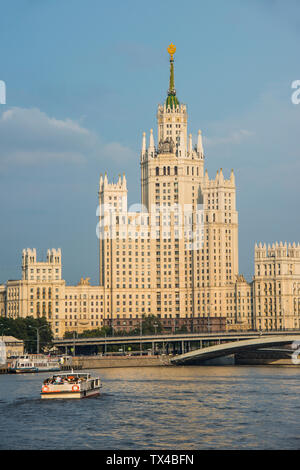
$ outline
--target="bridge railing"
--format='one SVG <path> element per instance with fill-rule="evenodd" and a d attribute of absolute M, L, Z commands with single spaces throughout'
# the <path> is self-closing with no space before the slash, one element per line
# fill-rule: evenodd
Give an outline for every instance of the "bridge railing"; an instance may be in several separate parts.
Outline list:
<path fill-rule="evenodd" d="M 56 343 L 73 342 L 71 341 L 80 342 L 87 342 L 96 340 L 101 341 L 109 340 L 107 341 L 115 340 L 126 341 L 131 339 L 135 341 L 140 338 L 144 340 L 151 339 L 161 339 L 165 341 L 168 338 L 173 339 L 177 337 L 180 338 L 193 339 L 193 338 L 202 336 L 208 338 L 218 336 L 227 337 L 231 337 L 235 335 L 239 336 L 254 336 L 258 335 L 262 336 L 277 335 L 287 333 L 300 333 L 300 329 L 287 329 L 283 330 L 276 330 L 262 331 L 258 330 L 238 331 L 227 331 L 205 332 L 186 332 L 164 333 L 148 334 L 124 336 L 112 335 L 92 337 L 88 337 L 55 338 L 53 342 Z"/>

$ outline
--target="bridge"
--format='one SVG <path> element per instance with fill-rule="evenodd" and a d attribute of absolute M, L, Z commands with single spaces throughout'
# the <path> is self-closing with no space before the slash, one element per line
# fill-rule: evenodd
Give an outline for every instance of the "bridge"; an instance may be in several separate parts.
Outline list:
<path fill-rule="evenodd" d="M 171 359 L 171 364 L 178 365 L 197 365 L 209 360 L 231 355 L 245 351 L 263 349 L 290 344 L 297 341 L 300 345 L 300 334 L 296 335 L 290 335 L 281 333 L 281 335 L 276 335 L 265 337 L 260 336 L 254 339 L 245 339 L 238 341 L 228 342 L 230 343 L 216 345 L 191 351 L 187 353 L 177 356 Z"/>
<path fill-rule="evenodd" d="M 141 352 L 148 344 L 153 352 L 158 351 L 168 354 L 181 354 L 174 359 L 178 364 L 182 359 L 186 364 L 189 357 L 185 357 L 186 354 L 195 354 L 195 356 L 191 356 L 192 363 L 201 350 L 203 355 L 205 351 L 211 354 L 210 358 L 233 354 L 236 348 L 240 346 L 239 351 L 243 346 L 253 349 L 258 345 L 263 347 L 265 343 L 268 347 L 272 344 L 276 345 L 292 343 L 295 339 L 300 340 L 300 331 L 270 332 L 261 333 L 253 331 L 248 332 L 212 333 L 195 333 L 163 334 L 136 336 L 117 336 L 58 339 L 54 339 L 54 345 L 67 354 L 71 352 L 75 355 L 75 350 L 81 354 L 101 351 L 105 353 L 110 346 L 118 346 L 124 349 L 129 345 L 135 345 Z M 281 338 L 276 342 L 272 341 L 263 343 L 269 338 L 272 339 Z M 245 343 L 248 341 L 253 341 L 253 343 Z"/>

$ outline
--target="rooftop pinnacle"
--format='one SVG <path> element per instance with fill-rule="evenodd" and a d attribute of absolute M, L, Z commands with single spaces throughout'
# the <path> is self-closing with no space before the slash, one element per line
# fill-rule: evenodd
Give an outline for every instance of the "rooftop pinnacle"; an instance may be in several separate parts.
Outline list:
<path fill-rule="evenodd" d="M 171 43 L 167 49 L 167 50 L 170 55 L 170 80 L 169 85 L 168 96 L 166 100 L 166 107 L 170 106 L 171 108 L 179 106 L 179 102 L 176 96 L 175 84 L 174 75 L 174 59 L 173 57 L 176 51 L 176 46 Z"/>

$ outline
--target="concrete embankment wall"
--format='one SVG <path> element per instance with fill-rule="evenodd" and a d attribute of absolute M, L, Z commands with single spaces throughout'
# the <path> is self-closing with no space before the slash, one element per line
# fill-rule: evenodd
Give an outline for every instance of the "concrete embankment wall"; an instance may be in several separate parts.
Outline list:
<path fill-rule="evenodd" d="M 74 368 L 78 367 L 84 369 L 92 369 L 130 367 L 150 367 L 167 366 L 171 365 L 169 357 L 165 356 L 155 356 L 133 357 L 129 356 L 121 357 L 116 357 L 88 356 L 86 357 L 82 356 L 80 357 L 74 357 L 72 360 L 72 365 Z"/>

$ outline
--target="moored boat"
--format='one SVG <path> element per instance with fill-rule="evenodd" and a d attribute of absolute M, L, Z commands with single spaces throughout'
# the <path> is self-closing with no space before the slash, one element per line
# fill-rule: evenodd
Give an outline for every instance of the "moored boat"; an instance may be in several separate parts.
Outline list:
<path fill-rule="evenodd" d="M 53 372 L 61 370 L 61 365 L 58 358 L 53 358 L 39 354 L 34 354 L 28 355 L 21 356 L 13 360 L 9 368 L 9 372 L 13 373 L 40 372 L 44 372 L 51 371 Z"/>
<path fill-rule="evenodd" d="M 99 377 L 94 377 L 89 373 L 73 372 L 54 375 L 46 379 L 43 383 L 41 391 L 41 399 L 67 398 L 71 398 L 73 399 L 93 397 L 100 394 L 101 382 Z"/>

